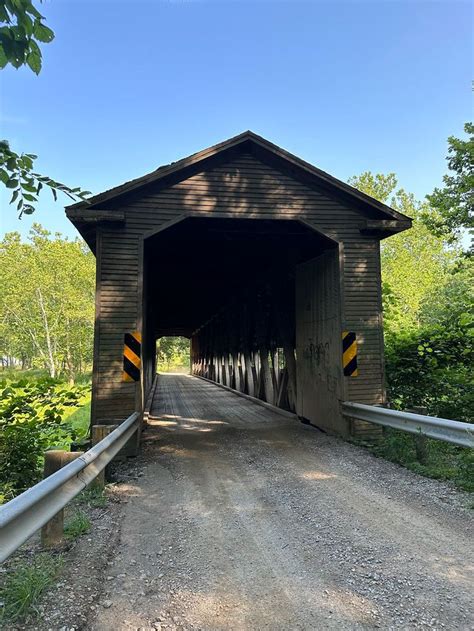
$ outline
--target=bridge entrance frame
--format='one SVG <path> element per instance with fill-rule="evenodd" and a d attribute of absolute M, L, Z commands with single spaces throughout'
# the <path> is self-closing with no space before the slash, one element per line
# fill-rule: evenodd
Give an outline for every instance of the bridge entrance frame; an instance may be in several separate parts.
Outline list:
<path fill-rule="evenodd" d="M 361 421 L 350 422 L 340 413 L 343 400 L 371 404 L 385 403 L 380 258 L 380 240 L 410 227 L 410 219 L 248 131 L 241 135 L 92 198 L 88 204 L 78 203 L 65 210 L 96 255 L 97 261 L 92 423 L 108 423 L 143 407 L 153 382 L 156 338 L 165 335 L 185 335 L 191 339 L 192 372 L 297 413 L 301 417 L 330 432 L 346 435 L 370 432 L 370 425 Z M 128 355 L 123 342 L 128 334 L 142 340 L 138 356 Z M 131 377 L 123 370 L 129 360 L 140 370 L 130 369 Z M 353 364 L 357 352 L 357 370 L 347 371 Z M 345 348 L 343 338 L 354 343 Z"/>

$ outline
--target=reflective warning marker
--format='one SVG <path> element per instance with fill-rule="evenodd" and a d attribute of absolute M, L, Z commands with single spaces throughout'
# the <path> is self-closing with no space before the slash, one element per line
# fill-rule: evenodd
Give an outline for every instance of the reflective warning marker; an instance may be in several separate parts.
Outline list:
<path fill-rule="evenodd" d="M 343 368 L 344 376 L 354 377 L 358 375 L 357 360 L 357 346 L 356 333 L 351 331 L 344 331 L 342 335 Z"/>
<path fill-rule="evenodd" d="M 123 368 L 122 381 L 129 382 L 140 381 L 141 357 L 141 333 L 137 331 L 128 333 L 125 333 L 124 337 Z"/>

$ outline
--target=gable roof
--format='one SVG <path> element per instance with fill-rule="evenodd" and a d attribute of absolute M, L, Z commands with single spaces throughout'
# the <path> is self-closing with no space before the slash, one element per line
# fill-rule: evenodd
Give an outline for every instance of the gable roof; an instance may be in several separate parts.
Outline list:
<path fill-rule="evenodd" d="M 66 213 L 73 222 L 81 210 L 91 211 L 95 209 L 103 211 L 104 204 L 109 209 L 111 203 L 120 201 L 121 197 L 137 194 L 140 190 L 155 184 L 165 183 L 171 177 L 175 179 L 182 172 L 183 180 L 190 168 L 196 169 L 202 164 L 203 170 L 208 159 L 234 151 L 249 151 L 260 157 L 273 160 L 282 168 L 291 170 L 291 176 L 324 190 L 330 195 L 341 198 L 352 206 L 369 212 L 372 219 L 385 220 L 385 229 L 394 232 L 409 228 L 411 224 L 411 219 L 388 206 L 283 149 L 251 131 L 246 131 L 241 134 L 165 166 L 161 166 L 153 172 L 125 183 L 93 196 L 86 201 L 81 201 L 66 207 Z M 115 211 L 104 211 L 110 213 Z"/>

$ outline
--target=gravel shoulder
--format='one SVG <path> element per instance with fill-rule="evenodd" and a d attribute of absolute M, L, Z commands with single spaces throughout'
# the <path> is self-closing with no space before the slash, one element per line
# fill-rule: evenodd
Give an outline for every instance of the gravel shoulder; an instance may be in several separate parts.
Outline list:
<path fill-rule="evenodd" d="M 152 419 L 145 435 L 141 457 L 122 469 L 108 509 L 95 518 L 92 532 L 79 540 L 59 586 L 48 594 L 41 607 L 42 622 L 18 628 L 106 631 L 119 630 L 199 630 L 452 629 L 472 629 L 473 554 L 469 545 L 472 523 L 466 495 L 443 483 L 421 477 L 350 444 L 289 419 L 195 377 L 167 375 L 160 378 Z"/>

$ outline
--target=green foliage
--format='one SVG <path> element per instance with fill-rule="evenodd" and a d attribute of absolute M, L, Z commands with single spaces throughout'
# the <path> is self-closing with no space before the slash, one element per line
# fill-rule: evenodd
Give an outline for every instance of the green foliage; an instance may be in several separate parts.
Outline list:
<path fill-rule="evenodd" d="M 89 434 L 91 415 L 91 396 L 89 392 L 84 399 L 81 407 L 72 411 L 71 414 L 65 413 L 64 418 L 74 431 L 76 435 L 76 441 L 83 441 Z"/>
<path fill-rule="evenodd" d="M 369 445 L 369 449 L 376 455 L 401 465 L 415 472 L 435 479 L 452 481 L 457 487 L 468 492 L 474 492 L 474 452 L 471 450 L 430 439 L 426 439 L 426 460 L 423 464 L 417 460 L 415 436 L 398 430 L 387 428 L 382 439 L 376 443 Z"/>
<path fill-rule="evenodd" d="M 28 421 L 21 424 L 0 424 L 0 503 L 8 501 L 37 482 L 40 476 L 39 465 L 43 451 L 40 428 L 33 422 Z"/>
<path fill-rule="evenodd" d="M 395 175 L 363 173 L 360 177 L 350 179 L 351 184 L 413 218 L 413 228 L 382 242 L 382 290 L 385 336 L 386 374 L 389 401 L 396 409 L 408 409 L 418 406 L 427 407 L 428 414 L 468 422 L 474 421 L 474 384 L 472 375 L 474 330 L 474 283 L 473 262 L 454 247 L 447 247 L 446 230 L 437 229 L 434 223 L 435 214 L 426 202 L 418 202 L 413 195 L 397 187 Z M 389 429 L 381 441 L 371 448 L 375 453 L 425 475 L 439 479 L 449 479 L 465 490 L 474 490 L 472 454 L 461 448 L 434 440 L 427 440 L 427 458 L 422 463 L 417 460 L 416 436 Z M 455 223 L 445 225 L 455 233 Z M 468 168 L 458 166 L 464 174 Z"/>
<path fill-rule="evenodd" d="M 0 600 L 4 603 L 0 611 L 0 623 L 12 623 L 24 617 L 30 613 L 35 613 L 35 605 L 43 592 L 54 583 L 61 571 L 63 564 L 62 557 L 44 553 L 35 556 L 32 562 L 20 562 L 13 566 L 8 572 L 0 588 Z"/>
<path fill-rule="evenodd" d="M 158 340 L 157 345 L 158 372 L 189 372 L 190 352 L 190 342 L 188 338 L 182 337 L 163 337 Z"/>
<path fill-rule="evenodd" d="M 431 206 L 431 211 L 424 214 L 424 219 L 427 225 L 433 233 L 443 237 L 452 242 L 458 238 L 462 229 L 472 230 L 474 226 L 474 123 L 465 123 L 464 130 L 468 136 L 466 140 L 452 136 L 448 138 L 448 150 L 447 163 L 450 173 L 443 177 L 444 188 L 435 188 L 432 194 L 427 196 Z"/>
<path fill-rule="evenodd" d="M 424 303 L 435 298 L 439 291 L 447 282 L 451 271 L 455 265 L 457 253 L 446 248 L 442 239 L 432 234 L 421 219 L 424 205 L 416 201 L 413 195 L 400 190 L 392 197 L 391 204 L 393 208 L 413 218 L 413 225 L 411 229 L 391 237 L 383 242 L 381 252 L 382 272 L 384 295 L 384 318 L 386 329 L 390 332 L 401 332 L 417 328 L 421 323 L 421 310 Z"/>
<path fill-rule="evenodd" d="M 472 339 L 467 338 L 462 328 L 447 330 L 441 327 L 430 327 L 394 336 L 388 340 L 386 350 L 386 369 L 389 400 L 398 409 L 407 409 L 417 405 L 427 407 L 428 414 L 468 422 L 474 421 L 474 384 L 472 376 L 472 368 L 474 357 Z"/>
<path fill-rule="evenodd" d="M 450 274 L 445 277 L 445 283 L 439 287 L 438 291 L 425 300 L 421 305 L 420 320 L 422 325 L 436 325 L 450 327 L 454 325 L 465 329 L 466 335 L 471 339 L 474 335 L 474 258 L 460 257 L 451 270 Z"/>
<path fill-rule="evenodd" d="M 65 538 L 70 540 L 75 539 L 89 531 L 91 526 L 91 523 L 88 517 L 84 512 L 80 511 L 76 511 L 70 519 L 65 523 L 64 530 L 64 534 Z"/>
<path fill-rule="evenodd" d="M 64 194 L 74 201 L 85 200 L 90 193 L 89 191 L 83 191 L 78 187 L 72 188 L 47 176 L 42 175 L 32 169 L 37 156 L 33 154 L 18 154 L 11 149 L 7 140 L 1 140 L 0 145 L 0 180 L 7 188 L 12 190 L 10 204 L 16 204 L 20 219 L 23 214 L 32 214 L 41 191 L 45 188 L 50 190 L 56 202 L 58 191 Z"/>
<path fill-rule="evenodd" d="M 418 202 L 412 194 L 397 188 L 397 181 L 395 175 L 372 174 L 367 172 L 360 176 L 351 178 L 350 183 L 357 188 L 383 202 L 388 203 L 396 210 L 413 218 L 413 228 L 383 241 L 381 250 L 384 318 L 385 330 L 390 334 L 415 329 L 421 325 L 420 315 L 423 304 L 438 294 L 440 287 L 444 286 L 459 257 L 459 253 L 454 250 L 446 248 L 443 238 L 432 234 L 423 219 L 429 209 L 425 202 Z"/>
<path fill-rule="evenodd" d="M 29 366 L 46 368 L 52 378 L 64 372 L 72 382 L 78 374 L 88 369 L 92 359 L 95 283 L 95 259 L 81 240 L 70 241 L 57 234 L 53 236 L 35 223 L 27 242 L 22 242 L 19 234 L 15 232 L 6 234 L 0 245 L 0 284 L 2 288 L 0 295 L 0 356 L 20 359 Z"/>
<path fill-rule="evenodd" d="M 384 203 L 387 203 L 391 195 L 396 188 L 398 183 L 395 173 L 383 174 L 373 174 L 370 172 L 365 172 L 358 176 L 353 176 L 347 181 L 350 185 L 378 200 Z"/>
<path fill-rule="evenodd" d="M 42 54 L 38 43 L 50 43 L 54 38 L 54 32 L 43 23 L 44 18 L 30 0 L 0 0 L 0 70 L 9 64 L 17 68 L 26 65 L 38 76 L 42 66 Z M 30 153 L 17 153 L 11 149 L 8 140 L 1 140 L 0 145 L 0 181 L 13 192 L 10 203 L 16 203 L 20 219 L 23 214 L 32 214 L 39 196 L 43 188 L 48 188 L 56 201 L 58 192 L 62 192 L 73 200 L 85 200 L 91 192 L 83 191 L 78 187 L 73 188 L 34 171 L 34 162 L 38 156 Z"/>
<path fill-rule="evenodd" d="M 87 385 L 70 387 L 56 380 L 46 379 L 35 382 L 22 381 L 0 384 L 0 491 L 3 501 L 7 501 L 36 483 L 40 479 L 43 453 L 47 448 L 68 448 L 77 435 L 75 429 L 64 418 L 66 411 L 80 405 L 88 389 Z"/>
<path fill-rule="evenodd" d="M 9 64 L 16 68 L 26 65 L 36 74 L 40 73 L 42 62 L 42 56 L 39 43 L 50 43 L 54 38 L 54 32 L 43 23 L 44 18 L 30 0 L 1 0 L 0 5 L 0 60 L 0 69 Z"/>
<path fill-rule="evenodd" d="M 467 259 L 460 259 L 460 263 L 451 273 L 444 284 L 435 295 L 427 296 L 420 309 L 420 326 L 402 331 L 388 331 L 386 335 L 386 367 L 389 397 L 398 409 L 404 409 L 416 406 L 426 406 L 429 414 L 470 422 L 474 421 L 474 381 L 472 371 L 474 360 L 474 263 Z"/>

